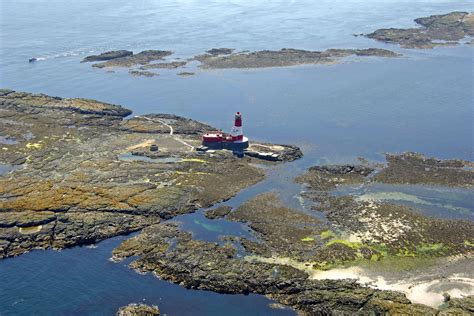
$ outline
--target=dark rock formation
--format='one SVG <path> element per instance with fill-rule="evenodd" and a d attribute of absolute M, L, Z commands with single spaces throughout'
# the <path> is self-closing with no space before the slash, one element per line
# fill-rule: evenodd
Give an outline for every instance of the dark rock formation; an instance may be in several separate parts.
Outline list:
<path fill-rule="evenodd" d="M 136 54 L 130 55 L 124 57 L 116 58 L 100 63 L 93 64 L 92 66 L 97 68 L 116 67 L 120 67 L 129 68 L 138 65 L 144 65 L 148 64 L 153 61 L 159 60 L 163 60 L 164 58 L 173 54 L 174 53 L 170 51 L 152 50 L 147 50 Z"/>
<path fill-rule="evenodd" d="M 158 76 L 159 74 L 147 71 L 134 70 L 130 70 L 129 73 L 130 74 L 134 76 L 138 76 L 151 77 Z"/>
<path fill-rule="evenodd" d="M 306 273 L 286 265 L 244 261 L 235 258 L 235 249 L 229 245 L 222 246 L 207 242 L 192 240 L 190 234 L 179 230 L 176 226 L 169 224 L 162 224 L 145 228 L 140 235 L 125 241 L 113 252 L 116 260 L 131 256 L 141 257 L 130 264 L 132 268 L 145 272 L 153 272 L 163 279 L 194 289 L 210 290 L 221 293 L 253 293 L 264 294 L 281 303 L 292 306 L 304 314 L 311 315 L 352 314 L 380 314 L 396 311 L 409 314 L 416 312 L 425 313 L 433 313 L 434 309 L 424 306 L 410 303 L 403 294 L 387 291 L 383 292 L 361 286 L 352 281 L 310 280 Z"/>
<path fill-rule="evenodd" d="M 400 55 L 387 50 L 374 48 L 364 49 L 333 49 L 322 52 L 316 51 L 308 51 L 296 49 L 288 49 L 284 48 L 279 51 L 273 51 L 267 50 L 248 53 L 237 53 L 223 56 L 214 54 L 199 55 L 194 58 L 202 63 L 200 67 L 214 69 L 239 68 L 255 68 L 278 67 L 292 66 L 310 64 L 323 64 L 334 63 L 336 58 L 346 57 L 351 55 L 364 56 L 396 57 Z"/>
<path fill-rule="evenodd" d="M 211 209 L 205 211 L 205 217 L 209 219 L 214 219 L 223 218 L 229 214 L 232 210 L 233 209 L 229 206 L 226 205 L 222 206 L 221 206 Z"/>
<path fill-rule="evenodd" d="M 192 76 L 196 74 L 193 72 L 179 72 L 181 73 L 177 73 L 177 75 L 182 76 Z"/>
<path fill-rule="evenodd" d="M 173 69 L 185 66 L 187 63 L 183 61 L 172 61 L 174 62 L 164 63 L 157 63 L 149 64 L 141 67 L 139 68 L 145 70 L 148 69 Z"/>
<path fill-rule="evenodd" d="M 16 109 L 20 111 L 27 109 L 31 110 L 37 108 L 39 112 L 43 109 L 48 109 L 52 110 L 56 109 L 61 110 L 66 110 L 76 112 L 80 114 L 93 114 L 103 116 L 113 116 L 124 117 L 130 115 L 131 111 L 120 106 L 88 99 L 77 98 L 71 99 L 67 98 L 53 97 L 42 94 L 34 94 L 22 92 L 18 92 L 7 89 L 0 89 L 0 100 L 2 107 L 7 107 Z"/>
<path fill-rule="evenodd" d="M 429 17 L 418 18 L 414 21 L 423 27 L 417 28 L 409 28 L 405 29 L 395 28 L 379 29 L 372 33 L 366 35 L 367 37 L 389 43 L 396 43 L 405 48 L 432 48 L 436 46 L 458 44 L 458 41 L 467 36 L 474 36 L 474 14 L 466 12 L 451 12 L 451 13 L 440 15 L 433 15 Z"/>
<path fill-rule="evenodd" d="M 160 315 L 160 311 L 158 307 L 159 306 L 153 305 L 151 306 L 143 304 L 135 304 L 133 303 L 126 306 L 120 308 L 117 313 L 117 316 L 158 316 Z"/>
<path fill-rule="evenodd" d="M 468 187 L 474 186 L 474 163 L 468 161 L 458 160 L 442 160 L 434 158 L 429 158 L 417 153 L 408 152 L 401 154 L 389 154 L 385 156 L 389 165 L 376 175 L 374 179 L 379 182 L 397 184 L 423 184 Z"/>
<path fill-rule="evenodd" d="M 98 55 L 91 55 L 84 58 L 81 62 L 90 62 L 101 61 L 105 61 L 113 59 L 131 56 L 133 55 L 133 52 L 125 50 L 118 50 L 116 51 L 110 51 L 102 53 Z"/>
<path fill-rule="evenodd" d="M 228 55 L 232 53 L 236 49 L 227 48 L 212 48 L 214 49 L 207 50 L 206 53 L 207 53 L 214 56 L 221 55 Z"/>

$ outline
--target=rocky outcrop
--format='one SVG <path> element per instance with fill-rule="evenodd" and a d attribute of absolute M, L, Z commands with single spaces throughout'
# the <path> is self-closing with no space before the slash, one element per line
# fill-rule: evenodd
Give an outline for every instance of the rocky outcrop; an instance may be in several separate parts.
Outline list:
<path fill-rule="evenodd" d="M 460 40 L 466 36 L 474 36 L 474 17 L 473 13 L 463 12 L 451 12 L 451 13 L 440 15 L 433 15 L 428 17 L 418 18 L 413 20 L 423 27 L 416 28 L 408 28 L 404 29 L 396 28 L 379 29 L 371 33 L 366 35 L 367 37 L 389 43 L 396 43 L 405 48 L 418 48 L 422 49 L 431 48 L 437 46 L 458 44 Z"/>
<path fill-rule="evenodd" d="M 214 219 L 223 218 L 229 214 L 232 210 L 233 209 L 229 206 L 225 205 L 211 209 L 207 210 L 204 213 L 205 217 L 209 219 Z"/>
<path fill-rule="evenodd" d="M 452 159 L 448 160 L 442 160 L 423 156 L 423 155 L 411 152 L 399 154 L 387 154 L 386 158 L 388 166 L 384 168 L 375 176 L 374 180 L 378 182 L 396 184 L 420 184 L 439 185 L 463 187 L 470 187 L 474 186 L 474 163 L 468 161 Z"/>
<path fill-rule="evenodd" d="M 334 241 L 353 249 L 358 249 L 367 244 L 377 260 L 387 255 L 408 256 L 444 256 L 462 253 L 469 253 L 472 249 L 471 241 L 474 234 L 474 226 L 470 221 L 441 219 L 424 216 L 407 206 L 389 203 L 370 198 L 349 196 L 351 195 L 333 196 L 330 191 L 339 185 L 356 184 L 366 184 L 374 181 L 386 183 L 406 183 L 406 179 L 412 179 L 407 183 L 425 184 L 464 185 L 472 180 L 473 171 L 461 169 L 465 162 L 458 160 L 440 160 L 432 158 L 425 158 L 420 155 L 411 153 L 387 155 L 388 165 L 373 176 L 373 167 L 344 165 L 334 166 L 318 166 L 312 167 L 303 175 L 297 178 L 298 182 L 306 184 L 308 190 L 303 195 L 315 202 L 314 209 L 325 212 L 333 227 L 350 234 L 356 242 L 338 240 Z M 436 174 L 433 181 L 432 173 Z M 456 230 L 456 234 L 451 233 Z"/>
<path fill-rule="evenodd" d="M 232 53 L 236 49 L 227 48 L 212 48 L 214 49 L 207 50 L 206 53 L 207 53 L 214 56 L 221 55 L 228 55 Z"/>
<path fill-rule="evenodd" d="M 150 306 L 145 304 L 137 304 L 133 303 L 126 306 L 120 308 L 117 312 L 117 316 L 158 316 L 160 315 L 160 311 L 158 307 L 159 306 L 154 305 Z"/>
<path fill-rule="evenodd" d="M 172 61 L 174 62 L 164 63 L 156 63 L 150 64 L 140 67 L 140 69 L 145 69 L 143 70 L 150 69 L 174 69 L 185 66 L 188 63 L 184 61 Z"/>
<path fill-rule="evenodd" d="M 91 55 L 86 57 L 81 61 L 84 62 L 106 61 L 109 60 L 119 58 L 132 56 L 133 52 L 125 50 L 120 50 L 116 51 L 110 51 L 102 53 L 98 55 Z"/>
<path fill-rule="evenodd" d="M 177 73 L 177 75 L 182 76 L 192 76 L 196 74 L 193 72 L 179 72 L 181 73 Z"/>
<path fill-rule="evenodd" d="M 461 298 L 451 298 L 447 296 L 446 308 L 442 309 L 439 314 L 440 316 L 457 315 L 472 315 L 474 312 L 474 296 L 470 295 L 472 296 L 468 296 Z"/>
<path fill-rule="evenodd" d="M 269 193 L 260 195 L 253 199 L 245 203 L 229 215 L 228 219 L 247 223 L 262 239 L 263 243 L 254 243 L 249 240 L 243 240 L 242 245 L 247 249 L 259 255 L 288 257 L 303 261 L 307 261 L 311 259 L 315 253 L 316 249 L 320 248 L 320 244 L 315 241 L 317 236 L 326 229 L 326 225 L 319 220 L 311 216 L 285 206 L 281 202 L 276 194 L 272 193 Z"/>
<path fill-rule="evenodd" d="M 279 51 L 266 50 L 247 53 L 238 53 L 221 56 L 216 54 L 207 54 L 195 56 L 195 60 L 201 61 L 200 67 L 210 69 L 245 68 L 256 68 L 279 67 L 293 66 L 309 64 L 325 64 L 334 63 L 339 58 L 353 55 L 364 56 L 397 57 L 399 54 L 387 50 L 374 48 L 364 49 L 332 49 L 321 52 L 317 51 L 310 51 L 295 49 L 288 49 L 284 48 Z"/>
<path fill-rule="evenodd" d="M 125 117 L 131 114 L 131 111 L 120 106 L 88 99 L 76 98 L 71 99 L 67 98 L 53 97 L 42 94 L 34 94 L 22 92 L 18 92 L 7 89 L 0 89 L 0 103 L 2 104 L 2 108 L 11 108 L 15 107 L 18 111 L 28 111 L 32 112 L 35 108 L 39 109 L 66 110 L 73 111 L 82 114 L 96 114 L 102 116 L 106 115 L 111 116 Z"/>
<path fill-rule="evenodd" d="M 159 74 L 147 71 L 134 70 L 130 70 L 129 73 L 130 74 L 133 76 L 142 77 L 151 77 L 158 76 Z"/>
<path fill-rule="evenodd" d="M 196 121 L 169 114 L 148 115 L 127 120 L 122 119 L 131 112 L 119 106 L 86 99 L 65 99 L 37 94 L 0 90 L 0 133 L 17 141 L 3 144 L 0 153 L 0 162 L 21 167 L 0 176 L 0 258 L 18 255 L 36 248 L 61 248 L 90 243 L 121 234 L 125 234 L 176 216 L 202 208 L 230 198 L 240 190 L 264 179 L 263 171 L 253 166 L 251 160 L 237 158 L 230 153 L 198 154 L 193 147 L 200 145 L 202 131 L 213 128 Z M 177 158 L 171 161 L 126 159 L 130 153 L 148 151 L 152 144 L 159 148 L 156 153 Z"/>
<path fill-rule="evenodd" d="M 194 120 L 170 114 L 152 114 L 154 115 L 137 116 L 122 122 L 121 128 L 127 131 L 138 133 L 161 133 L 168 134 L 171 132 L 170 125 L 173 129 L 173 133 L 193 135 L 200 135 L 206 131 L 214 129 L 211 126 Z"/>
<path fill-rule="evenodd" d="M 98 68 L 103 68 L 118 67 L 129 68 L 138 65 L 144 65 L 148 64 L 153 61 L 162 60 L 166 57 L 171 55 L 174 53 L 170 51 L 154 50 L 147 50 L 136 54 L 128 55 L 124 57 L 116 58 L 103 62 L 94 64 L 91 66 Z"/>
<path fill-rule="evenodd" d="M 403 294 L 388 291 L 384 292 L 361 286 L 352 281 L 310 280 L 307 274 L 290 266 L 246 261 L 235 258 L 235 249 L 229 245 L 222 246 L 207 242 L 192 240 L 190 234 L 179 230 L 176 226 L 169 224 L 161 224 L 145 228 L 141 234 L 123 242 L 113 253 L 116 259 L 133 256 L 141 257 L 130 264 L 132 268 L 145 272 L 153 272 L 161 278 L 179 284 L 188 288 L 210 290 L 221 293 L 255 293 L 267 295 L 281 303 L 289 305 L 304 314 L 311 315 L 320 314 L 324 315 L 384 313 L 396 311 L 402 311 L 409 314 L 414 312 L 433 313 L 433 309 L 421 305 L 411 304 Z"/>

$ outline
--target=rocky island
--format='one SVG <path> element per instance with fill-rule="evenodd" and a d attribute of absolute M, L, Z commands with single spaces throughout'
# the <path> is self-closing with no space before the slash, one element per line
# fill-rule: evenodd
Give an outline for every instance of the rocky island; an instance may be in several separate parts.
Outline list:
<path fill-rule="evenodd" d="M 402 55 L 386 49 L 378 48 L 352 49 L 328 49 L 324 51 L 312 51 L 290 48 L 284 48 L 280 50 L 264 50 L 251 52 L 245 51 L 240 52 L 230 48 L 212 48 L 203 54 L 195 56 L 186 61 L 176 60 L 163 62 L 164 58 L 174 54 L 170 51 L 148 50 L 135 54 L 126 50 L 110 51 L 97 55 L 88 56 L 81 62 L 88 62 L 101 61 L 92 65 L 93 67 L 102 68 L 120 67 L 129 68 L 132 75 L 150 77 L 158 75 L 146 70 L 157 69 L 181 69 L 187 65 L 189 61 L 199 61 L 199 67 L 205 69 L 228 69 L 235 68 L 244 69 L 297 66 L 301 65 L 332 64 L 340 62 L 342 58 L 353 56 L 397 57 Z M 432 48 L 438 46 L 457 45 L 463 38 L 474 36 L 474 14 L 467 12 L 451 12 L 451 13 L 418 18 L 413 20 L 422 27 L 414 28 L 389 28 L 379 29 L 365 36 L 369 38 L 388 43 L 396 43 L 405 48 Z M 179 72 L 182 76 L 195 74 L 191 72 Z"/>
<path fill-rule="evenodd" d="M 467 36 L 474 37 L 474 14 L 467 12 L 451 12 L 451 13 L 418 18 L 413 20 L 422 27 L 412 28 L 389 28 L 379 29 L 365 36 L 373 39 L 389 43 L 396 43 L 405 48 L 416 48 L 423 49 L 432 48 L 438 46 L 453 45 L 457 45 L 461 39 Z"/>
<path fill-rule="evenodd" d="M 67 99 L 0 89 L 0 133 L 10 140 L 0 144 L 0 162 L 16 171 L 0 174 L 0 258 L 15 256 L 36 248 L 61 248 L 96 242 L 105 238 L 129 233 L 170 218 L 228 199 L 241 189 L 249 186 L 263 179 L 264 171 L 252 165 L 256 158 L 236 158 L 230 151 L 218 151 L 214 153 L 198 152 L 194 149 L 201 144 L 201 132 L 213 128 L 205 124 L 173 115 L 152 115 L 123 119 L 132 112 L 119 106 L 88 99 Z M 291 160 L 289 153 L 295 154 L 293 159 L 298 158 L 302 153 L 295 147 L 278 146 L 283 160 Z M 159 148 L 158 152 L 149 150 L 153 146 Z"/>
<path fill-rule="evenodd" d="M 337 62 L 337 59 L 350 56 L 367 56 L 390 57 L 396 57 L 401 55 L 388 50 L 375 48 L 361 49 L 329 49 L 323 52 L 317 51 L 310 51 L 295 49 L 284 49 L 277 51 L 266 50 L 247 53 L 233 53 L 225 55 L 219 55 L 210 53 L 197 56 L 194 59 L 201 62 L 200 68 L 213 69 L 244 68 L 257 68 L 280 67 L 314 64 L 329 64 Z"/>
<path fill-rule="evenodd" d="M 130 266 L 142 272 L 152 272 L 161 278 L 188 288 L 209 290 L 221 293 L 253 293 L 262 294 L 306 314 L 349 313 L 421 313 L 442 314 L 450 310 L 469 311 L 469 299 L 454 299 L 441 310 L 411 302 L 403 293 L 369 287 L 355 280 L 332 280 L 321 275 L 326 271 L 354 266 L 395 265 L 404 269 L 415 268 L 458 255 L 471 263 L 474 241 L 474 226 L 471 221 L 434 218 L 423 215 L 411 207 L 353 195 L 335 195 L 331 192 L 340 185 L 377 183 L 457 186 L 465 188 L 474 187 L 473 162 L 458 160 L 441 160 L 412 153 L 387 155 L 387 166 L 356 165 L 314 166 L 295 180 L 307 186 L 303 196 L 313 203 L 313 212 L 324 212 L 326 220 L 284 205 L 275 193 L 262 193 L 234 209 L 228 206 L 210 207 L 233 196 L 236 192 L 263 179 L 265 172 L 254 164 L 259 159 L 249 156 L 238 158 L 227 150 L 204 152 L 197 151 L 201 133 L 213 127 L 194 120 L 168 114 L 143 115 L 125 119 L 132 112 L 120 106 L 87 99 L 67 99 L 7 90 L 0 90 L 0 131 L 8 141 L 2 141 L 0 156 L 1 163 L 16 170 L 0 175 L 0 258 L 15 256 L 33 249 L 61 248 L 96 242 L 109 237 L 141 230 L 140 234 L 125 241 L 112 252 L 115 261 L 136 255 Z M 206 208 L 205 216 L 211 220 L 218 219 L 243 223 L 248 226 L 254 238 L 226 236 L 218 243 L 199 240 L 170 218 Z M 302 152 L 294 146 L 252 142 L 250 151 L 270 151 L 277 154 L 280 159 L 260 163 L 275 164 L 300 158 Z"/>

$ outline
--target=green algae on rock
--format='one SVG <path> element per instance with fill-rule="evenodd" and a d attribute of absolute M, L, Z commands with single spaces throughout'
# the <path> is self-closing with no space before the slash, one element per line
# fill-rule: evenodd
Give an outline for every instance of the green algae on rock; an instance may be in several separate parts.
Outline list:
<path fill-rule="evenodd" d="M 474 239 L 474 226 L 471 221 L 439 219 L 418 214 L 408 206 L 394 204 L 351 196 L 335 196 L 330 193 L 332 189 L 341 184 L 367 183 L 374 181 L 393 183 L 404 182 L 406 177 L 412 180 L 412 183 L 454 185 L 463 186 L 472 184 L 472 170 L 463 169 L 467 162 L 456 160 L 438 160 L 411 153 L 396 155 L 387 155 L 389 164 L 379 172 L 372 176 L 373 168 L 362 166 L 313 166 L 303 175 L 297 178 L 298 182 L 306 184 L 308 190 L 304 192 L 304 196 L 315 202 L 314 209 L 325 213 L 332 226 L 345 234 L 345 239 L 326 235 L 326 247 L 338 244 L 348 250 L 352 250 L 354 259 L 362 257 L 377 261 L 388 256 L 433 258 L 471 252 L 472 248 L 465 242 Z M 338 260 L 336 255 L 332 261 Z M 434 176 L 430 176 L 434 170 Z"/>

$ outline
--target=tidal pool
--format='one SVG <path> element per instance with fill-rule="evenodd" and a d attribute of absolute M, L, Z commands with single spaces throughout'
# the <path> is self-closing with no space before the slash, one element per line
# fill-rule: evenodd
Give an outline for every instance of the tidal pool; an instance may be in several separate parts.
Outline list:
<path fill-rule="evenodd" d="M 474 189 L 453 188 L 440 186 L 410 185 L 396 185 L 388 184 L 372 183 L 367 185 L 343 185 L 333 190 L 333 194 L 338 195 L 352 195 L 361 200 L 372 200 L 403 204 L 412 207 L 417 211 L 424 215 L 452 219 L 463 219 L 474 220 Z"/>

